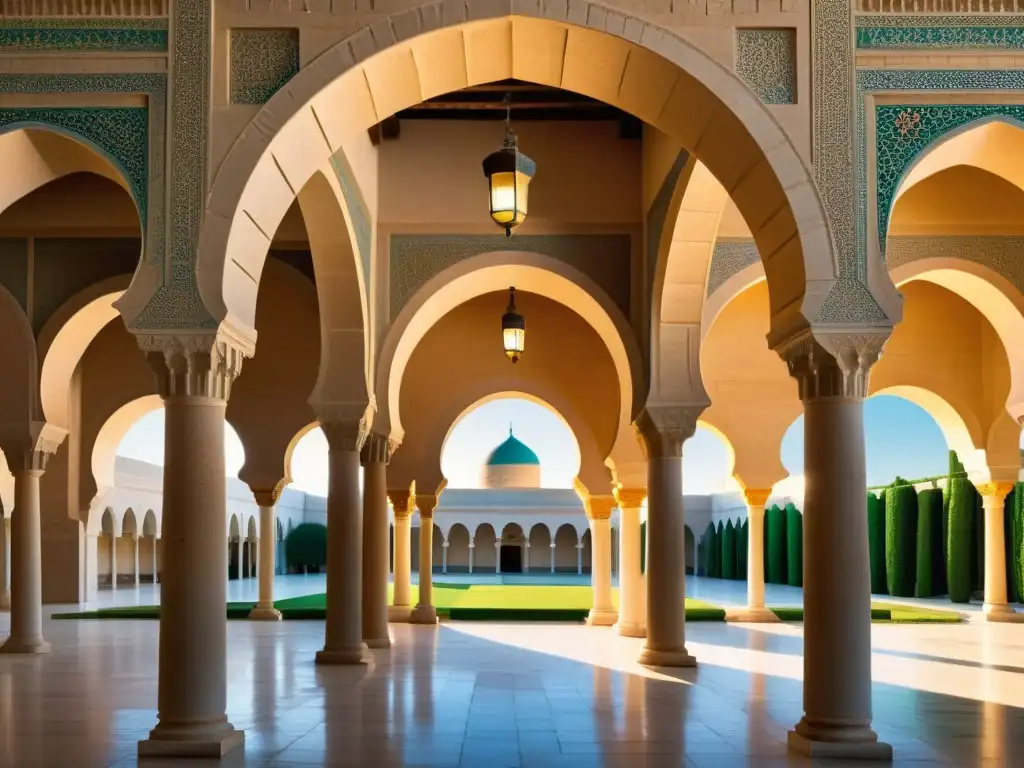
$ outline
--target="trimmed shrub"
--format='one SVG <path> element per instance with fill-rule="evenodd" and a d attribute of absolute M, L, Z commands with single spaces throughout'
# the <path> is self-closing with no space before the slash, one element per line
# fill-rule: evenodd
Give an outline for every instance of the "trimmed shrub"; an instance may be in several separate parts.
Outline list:
<path fill-rule="evenodd" d="M 1024 600 L 1024 483 L 1017 483 L 1014 496 L 1012 546 L 1012 556 L 1009 561 L 1018 601 Z"/>
<path fill-rule="evenodd" d="M 326 565 L 327 533 L 326 526 L 318 523 L 302 523 L 293 529 L 288 535 L 285 541 L 285 552 L 289 567 L 300 571 L 317 570 Z"/>
<path fill-rule="evenodd" d="M 1013 516 L 1015 504 L 1016 488 L 1015 486 L 1004 500 L 1003 518 L 1004 528 L 1004 552 L 1006 568 L 1006 583 L 1007 601 L 1013 603 L 1019 601 L 1013 574 Z"/>
<path fill-rule="evenodd" d="M 767 511 L 767 534 L 769 554 L 769 558 L 766 564 L 766 581 L 778 584 L 787 584 L 787 572 L 786 549 L 787 545 L 786 528 L 786 513 L 775 504 Z"/>
<path fill-rule="evenodd" d="M 888 594 L 888 586 L 886 576 L 885 502 L 873 493 L 867 493 L 868 528 L 869 553 L 871 582 L 871 592 L 875 594 Z"/>
<path fill-rule="evenodd" d="M 715 554 L 716 566 L 716 578 L 723 578 L 723 566 L 724 566 L 722 549 L 724 537 L 724 527 L 723 522 L 719 521 L 716 528 L 716 550 Z"/>
<path fill-rule="evenodd" d="M 746 580 L 748 567 L 748 533 L 749 529 L 746 521 L 737 520 L 736 528 L 737 532 L 736 561 L 737 559 L 737 580 Z"/>
<path fill-rule="evenodd" d="M 980 493 L 971 485 L 974 502 L 971 537 L 972 547 L 971 572 L 971 585 L 972 593 L 983 593 L 984 587 L 984 575 L 985 561 L 984 510 Z"/>
<path fill-rule="evenodd" d="M 965 603 L 969 602 L 971 593 L 971 559 L 973 517 L 975 504 L 973 487 L 966 478 L 954 477 L 950 479 L 947 560 L 947 582 L 950 599 L 954 602 Z"/>
<path fill-rule="evenodd" d="M 697 555 L 697 560 L 695 570 L 695 575 L 702 576 L 706 575 L 706 568 L 705 564 L 706 560 L 706 544 L 703 535 L 698 542 L 696 547 Z"/>
<path fill-rule="evenodd" d="M 787 583 L 791 586 L 802 587 L 802 568 L 803 564 L 802 541 L 802 514 L 790 503 L 785 507 L 787 542 Z"/>
<path fill-rule="evenodd" d="M 917 523 L 916 572 L 915 593 L 916 597 L 931 597 L 937 595 L 935 582 L 936 562 L 942 562 L 941 538 L 942 512 L 942 493 L 938 488 L 922 490 L 917 496 L 918 508 Z"/>
<path fill-rule="evenodd" d="M 885 500 L 886 534 L 886 570 L 889 595 L 913 598 L 916 572 L 917 499 L 915 489 L 898 476 L 895 482 L 886 489 Z"/>
<path fill-rule="evenodd" d="M 736 552 L 735 529 L 730 518 L 724 528 L 721 548 L 722 552 L 722 578 L 727 579 L 736 579 Z"/>
<path fill-rule="evenodd" d="M 763 513 L 762 524 L 762 557 L 763 579 L 766 583 L 769 581 L 769 572 L 768 565 L 770 557 L 768 529 L 770 508 L 766 507 Z"/>
<path fill-rule="evenodd" d="M 709 523 L 704 535 L 703 540 L 705 544 L 706 558 L 706 576 L 714 578 L 718 578 L 718 572 L 717 565 L 719 549 L 715 527 L 713 523 Z"/>

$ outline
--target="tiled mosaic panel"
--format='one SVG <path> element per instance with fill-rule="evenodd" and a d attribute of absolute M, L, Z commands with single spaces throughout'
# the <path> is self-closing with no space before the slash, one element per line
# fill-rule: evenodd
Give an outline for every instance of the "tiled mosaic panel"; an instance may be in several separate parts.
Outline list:
<path fill-rule="evenodd" d="M 45 21 L 46 27 L 29 27 L 23 19 L 0 22 L 0 52 L 30 53 L 35 52 L 62 52 L 67 53 L 101 51 L 134 52 L 166 52 L 168 48 L 168 32 L 164 21 L 164 28 L 115 28 L 104 21 L 104 27 L 88 27 L 78 20 L 73 27 L 63 26 L 55 27 L 51 19 Z"/>
<path fill-rule="evenodd" d="M 293 29 L 232 29 L 230 33 L 230 101 L 234 104 L 261 104 L 267 101 L 299 71 L 299 40 L 298 31 Z"/>
<path fill-rule="evenodd" d="M 759 256 L 755 242 L 751 239 L 719 239 L 715 244 L 707 279 L 706 295 L 710 296 L 730 278 L 746 268 L 758 262 Z"/>
<path fill-rule="evenodd" d="M 795 29 L 737 29 L 736 34 L 736 73 L 765 104 L 793 104 L 796 100 L 796 64 Z"/>
<path fill-rule="evenodd" d="M 0 132 L 21 127 L 43 127 L 80 139 L 100 150 L 125 176 L 137 205 L 144 227 L 146 220 L 148 149 L 148 110 L 143 107 L 126 107 L 76 108 L 18 108 L 0 109 Z"/>
<path fill-rule="evenodd" d="M 876 153 L 877 209 L 880 245 L 884 253 L 885 241 L 893 199 L 901 182 L 912 164 L 946 134 L 967 124 L 994 119 L 1008 119 L 1024 123 L 1024 105 L 876 105 Z"/>
<path fill-rule="evenodd" d="M 1024 49 L 1024 26 L 956 26 L 900 27 L 896 26 L 876 27 L 863 27 L 859 25 L 856 31 L 856 48 L 864 50 L 954 49 L 976 49 L 1017 50 Z"/>

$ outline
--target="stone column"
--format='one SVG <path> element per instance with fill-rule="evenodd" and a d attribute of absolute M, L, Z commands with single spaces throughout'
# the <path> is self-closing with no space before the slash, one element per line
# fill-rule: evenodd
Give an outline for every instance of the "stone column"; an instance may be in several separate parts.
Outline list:
<path fill-rule="evenodd" d="M 386 466 L 390 456 L 391 446 L 386 435 L 370 433 L 362 450 L 361 458 L 364 470 L 363 515 L 362 629 L 362 637 L 368 648 L 385 649 L 391 646 L 388 625 L 389 535 L 387 495 Z"/>
<path fill-rule="evenodd" d="M 387 492 L 392 503 L 394 512 L 394 585 L 392 605 L 388 609 L 388 621 L 408 622 L 411 611 L 411 517 L 414 500 L 409 490 Z"/>
<path fill-rule="evenodd" d="M 745 489 L 744 494 L 748 512 L 747 595 L 748 602 L 746 607 L 727 611 L 729 621 L 768 623 L 778 622 L 778 617 L 765 606 L 764 545 L 764 526 L 765 506 L 772 489 Z"/>
<path fill-rule="evenodd" d="M 584 546 L 581 540 L 576 544 L 577 554 L 577 575 L 583 575 L 583 561 L 582 554 Z"/>
<path fill-rule="evenodd" d="M 362 598 L 363 502 L 359 491 L 360 451 L 366 438 L 365 421 L 350 419 L 327 420 L 321 417 L 321 425 L 329 444 L 329 487 L 327 505 L 327 605 L 324 648 L 316 654 L 316 664 L 362 664 L 367 662 L 367 648 L 362 639 Z"/>
<path fill-rule="evenodd" d="M 469 575 L 473 573 L 474 562 L 475 544 L 472 539 L 469 544 L 469 556 L 468 569 Z"/>
<path fill-rule="evenodd" d="M 15 482 L 15 499 L 11 519 L 11 558 L 10 635 L 0 648 L 0 653 L 31 654 L 49 654 L 52 648 L 42 635 L 42 562 L 40 492 L 40 481 L 48 460 L 58 448 L 66 433 L 47 424 L 35 422 L 30 425 L 23 437 L 0 444 Z"/>
<path fill-rule="evenodd" d="M 647 407 L 635 422 L 648 461 L 648 498 L 646 574 L 647 582 L 647 638 L 638 662 L 648 666 L 696 666 L 696 659 L 688 653 L 685 643 L 685 522 L 682 488 L 682 445 L 696 430 L 696 422 L 705 406 L 664 405 Z"/>
<path fill-rule="evenodd" d="M 992 482 L 978 486 L 978 490 L 982 495 L 985 518 L 985 554 L 984 599 L 983 611 L 988 621 L 998 621 L 1015 620 L 1016 614 L 1013 608 L 1008 604 L 1006 578 L 1006 563 L 1004 513 L 1004 504 L 1006 496 L 1014 489 L 1013 482 Z"/>
<path fill-rule="evenodd" d="M 9 520 L 0 513 L 0 610 L 10 610 L 10 549 Z"/>
<path fill-rule="evenodd" d="M 132 534 L 133 554 L 133 577 L 134 585 L 137 589 L 140 584 L 140 537 L 136 534 Z"/>
<path fill-rule="evenodd" d="M 605 626 L 613 626 L 619 618 L 613 606 L 611 588 L 611 543 L 610 516 L 615 504 L 614 496 L 588 496 L 584 502 L 585 508 L 590 524 L 592 540 L 592 568 L 591 572 L 592 592 L 592 607 L 586 620 L 588 625 Z"/>
<path fill-rule="evenodd" d="M 530 570 L 530 554 L 531 548 L 528 540 L 524 542 L 523 551 L 523 573 L 528 574 Z"/>
<path fill-rule="evenodd" d="M 871 726 L 871 664 L 870 581 L 865 494 L 866 470 L 863 404 L 868 388 L 868 371 L 877 359 L 886 335 L 831 336 L 823 334 L 819 339 L 804 337 L 780 351 L 798 382 L 804 409 L 806 487 L 803 518 L 804 588 L 804 716 L 788 737 L 790 750 L 815 757 L 892 759 L 891 746 L 879 742 Z"/>
<path fill-rule="evenodd" d="M 499 575 L 501 574 L 501 541 L 500 536 L 495 542 L 494 546 L 495 548 L 495 573 Z"/>
<path fill-rule="evenodd" d="M 447 567 L 449 544 L 448 540 L 447 541 L 442 542 L 442 574 L 447 574 Z"/>
<path fill-rule="evenodd" d="M 163 563 L 158 678 L 158 723 L 138 748 L 140 757 L 220 757 L 244 744 L 244 733 L 231 725 L 226 716 L 227 670 L 226 591 L 227 552 L 223 537 L 226 526 L 225 415 L 230 386 L 241 370 L 242 352 L 218 336 L 177 339 L 148 338 L 140 340 L 157 377 L 157 387 L 165 406 L 165 463 L 163 477 Z"/>
<path fill-rule="evenodd" d="M 549 547 L 550 551 L 550 571 L 552 574 L 556 573 L 556 545 L 553 539 Z"/>
<path fill-rule="evenodd" d="M 432 543 L 433 527 L 432 514 L 437 502 L 437 496 L 417 494 L 415 498 L 420 514 L 419 559 L 419 596 L 418 603 L 409 616 L 409 622 L 419 624 L 437 624 L 437 616 L 432 599 L 432 556 L 433 552 Z"/>
<path fill-rule="evenodd" d="M 154 534 L 152 538 L 152 551 L 151 555 L 152 559 L 152 582 L 154 585 L 158 583 L 158 553 L 157 549 L 158 545 L 158 537 Z"/>
<path fill-rule="evenodd" d="M 110 535 L 110 550 L 109 557 L 110 563 L 111 589 L 117 589 L 118 565 L 117 552 L 118 536 L 112 531 Z"/>
<path fill-rule="evenodd" d="M 252 490 L 254 498 L 259 508 L 261 536 L 258 540 L 260 549 L 258 576 L 258 601 L 249 614 L 249 619 L 273 621 L 281 620 L 282 614 L 274 607 L 275 543 L 273 533 L 276 529 L 276 519 L 275 506 L 283 486 L 283 482 L 279 482 L 272 487 Z"/>
<path fill-rule="evenodd" d="M 640 514 L 643 500 L 646 496 L 646 490 L 618 488 L 614 493 L 620 512 L 619 563 L 619 613 L 616 627 L 620 635 L 632 637 L 646 637 L 645 602 L 641 565 L 641 551 L 642 543 Z"/>

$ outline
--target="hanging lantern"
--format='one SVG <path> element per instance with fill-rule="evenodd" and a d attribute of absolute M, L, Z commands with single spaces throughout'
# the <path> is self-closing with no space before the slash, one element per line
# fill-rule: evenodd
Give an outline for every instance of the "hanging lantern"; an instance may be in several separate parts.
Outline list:
<path fill-rule="evenodd" d="M 529 184 L 536 171 L 536 164 L 518 150 L 517 140 L 510 124 L 511 94 L 507 94 L 505 98 L 506 110 L 505 136 L 503 148 L 487 157 L 483 162 L 483 169 L 489 185 L 489 213 L 494 222 L 505 229 L 507 238 L 511 235 L 512 228 L 522 223 L 527 216 Z"/>
<path fill-rule="evenodd" d="M 505 355 L 515 364 L 523 353 L 525 344 L 525 318 L 515 310 L 515 288 L 511 286 L 509 304 L 502 318 L 502 328 L 503 344 Z"/>

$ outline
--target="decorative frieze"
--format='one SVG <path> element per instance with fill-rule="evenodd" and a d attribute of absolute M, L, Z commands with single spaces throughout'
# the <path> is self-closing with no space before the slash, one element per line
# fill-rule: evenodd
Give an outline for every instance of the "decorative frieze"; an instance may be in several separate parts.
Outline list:
<path fill-rule="evenodd" d="M 1024 13 L 1024 0 L 855 0 L 854 8 L 857 13 L 868 13 L 889 15 L 932 14 L 955 14 L 974 15 Z"/>
<path fill-rule="evenodd" d="M 924 19 L 917 17 L 857 17 L 855 42 L 857 50 L 1024 50 L 1024 17 L 995 18 L 931 17 Z"/>
<path fill-rule="evenodd" d="M 231 29 L 230 34 L 230 103 L 235 104 L 264 104 L 299 71 L 299 38 L 297 29 Z"/>
<path fill-rule="evenodd" d="M 796 100 L 796 38 L 795 29 L 736 29 L 735 72 L 765 104 L 794 104 Z"/>
<path fill-rule="evenodd" d="M 0 0 L 0 16 L 9 17 L 91 18 L 118 19 L 167 18 L 171 0 Z"/>
<path fill-rule="evenodd" d="M 168 23 L 166 18 L 62 19 L 2 18 L 0 22 L 0 53 L 71 53 L 96 52 L 165 53 L 168 49 Z"/>

